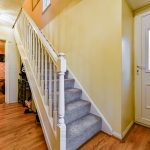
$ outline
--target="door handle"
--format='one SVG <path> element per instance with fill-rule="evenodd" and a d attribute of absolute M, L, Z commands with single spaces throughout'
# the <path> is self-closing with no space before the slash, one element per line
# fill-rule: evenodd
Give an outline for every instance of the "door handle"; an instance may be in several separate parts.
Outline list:
<path fill-rule="evenodd" d="M 137 69 L 142 69 L 140 70 L 146 69 L 146 67 L 137 65 Z"/>

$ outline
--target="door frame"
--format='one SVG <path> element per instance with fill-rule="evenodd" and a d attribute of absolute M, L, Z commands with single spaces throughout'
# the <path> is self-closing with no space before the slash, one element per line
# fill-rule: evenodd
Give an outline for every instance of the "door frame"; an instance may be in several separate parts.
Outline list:
<path fill-rule="evenodd" d="M 136 15 L 134 19 L 134 48 L 135 52 L 134 57 L 135 55 L 134 60 L 134 69 L 135 85 L 135 122 L 139 124 L 143 124 L 142 125 L 150 127 L 150 126 L 149 126 L 145 124 L 141 122 L 143 122 L 142 117 L 142 108 L 141 110 L 142 103 L 141 105 L 142 101 L 142 71 L 140 70 L 137 76 L 137 66 L 142 66 L 142 18 L 145 16 L 150 15 L 150 11 L 147 12 L 145 12 L 141 14 Z"/>

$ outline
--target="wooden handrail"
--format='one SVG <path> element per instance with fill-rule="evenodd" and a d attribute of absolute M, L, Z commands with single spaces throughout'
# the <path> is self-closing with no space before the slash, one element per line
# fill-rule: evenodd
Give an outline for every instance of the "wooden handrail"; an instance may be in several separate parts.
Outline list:
<path fill-rule="evenodd" d="M 14 28 L 19 18 L 22 11 L 22 6 L 21 8 L 15 21 L 12 27 L 12 30 Z"/>

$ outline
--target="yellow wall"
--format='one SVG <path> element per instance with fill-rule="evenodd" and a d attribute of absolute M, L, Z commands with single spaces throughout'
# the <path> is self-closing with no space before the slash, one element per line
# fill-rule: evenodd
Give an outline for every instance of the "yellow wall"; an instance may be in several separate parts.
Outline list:
<path fill-rule="evenodd" d="M 57 52 L 65 52 L 68 64 L 68 65 L 87 92 L 113 128 L 113 130 L 121 135 L 130 122 L 134 120 L 134 114 L 133 101 L 134 97 L 133 88 L 133 39 L 133 18 L 132 13 L 125 0 L 93 0 L 95 1 L 87 0 L 77 0 L 73 1 L 67 0 L 60 0 L 52 1 L 52 4 L 44 14 L 42 12 L 42 2 L 40 1 L 36 8 L 32 12 L 31 1 L 25 0 L 24 7 L 44 33 Z"/>
<path fill-rule="evenodd" d="M 121 131 L 121 23 L 122 5 L 121 0 L 93 0 L 95 1 L 87 0 L 80 1 L 71 3 L 64 8 L 63 11 L 56 16 L 51 21 L 43 30 L 44 33 L 47 37 L 50 42 L 57 51 L 63 51 L 66 55 L 69 66 L 80 82 L 86 90 L 97 106 L 104 115 L 113 128 L 113 130 L 120 133 Z"/>
<path fill-rule="evenodd" d="M 126 129 L 131 122 L 133 122 L 134 118 L 134 79 L 134 71 L 133 64 L 134 60 L 133 47 L 133 21 L 134 23 L 133 17 L 133 13 L 126 2 L 126 0 L 123 0 L 122 9 L 122 110 L 122 132 Z"/>

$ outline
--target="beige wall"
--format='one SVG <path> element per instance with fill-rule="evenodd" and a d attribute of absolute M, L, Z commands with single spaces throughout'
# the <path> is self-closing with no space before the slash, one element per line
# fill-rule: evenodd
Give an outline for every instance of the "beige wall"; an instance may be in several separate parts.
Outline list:
<path fill-rule="evenodd" d="M 133 17 L 133 13 L 126 2 L 126 0 L 123 0 L 122 9 L 122 110 L 122 132 L 127 128 L 130 123 L 134 121 L 134 71 L 133 64 L 134 60 L 133 45 L 133 21 L 134 23 Z"/>
<path fill-rule="evenodd" d="M 77 3 L 72 2 L 46 26 L 43 30 L 44 33 L 57 51 L 63 51 L 66 55 L 69 66 L 80 82 L 86 90 L 97 106 L 104 115 L 113 128 L 113 130 L 120 133 L 121 131 L 121 10 L 122 5 L 120 0 L 97 0 L 93 1 L 89 0 L 83 0 Z"/>

